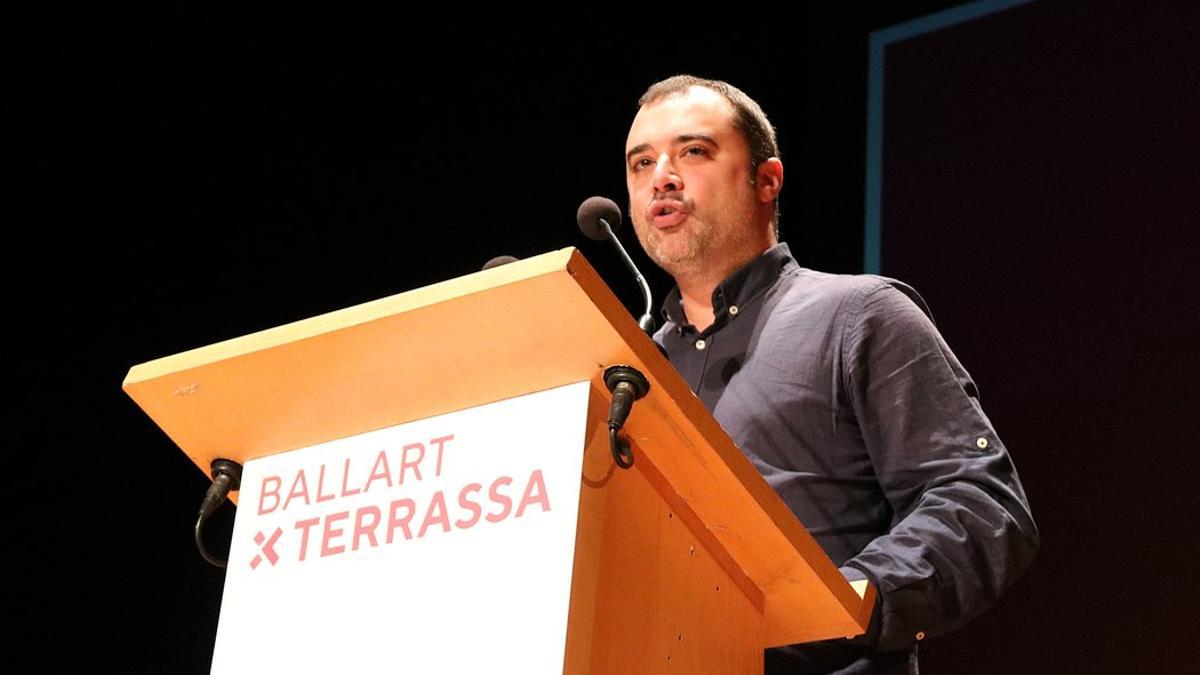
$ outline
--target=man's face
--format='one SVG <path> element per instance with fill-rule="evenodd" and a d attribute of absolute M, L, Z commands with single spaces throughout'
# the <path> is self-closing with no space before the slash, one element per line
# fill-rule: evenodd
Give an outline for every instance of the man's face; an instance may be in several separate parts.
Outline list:
<path fill-rule="evenodd" d="M 631 216 L 638 238 L 649 256 L 661 267 L 673 275 L 693 273 L 728 259 L 746 258 L 745 248 L 750 247 L 750 231 L 757 205 L 749 168 L 749 151 L 743 136 L 732 126 L 733 108 L 722 96 L 707 88 L 693 87 L 682 95 L 670 96 L 642 108 L 634 119 L 626 144 L 626 170 Z"/>

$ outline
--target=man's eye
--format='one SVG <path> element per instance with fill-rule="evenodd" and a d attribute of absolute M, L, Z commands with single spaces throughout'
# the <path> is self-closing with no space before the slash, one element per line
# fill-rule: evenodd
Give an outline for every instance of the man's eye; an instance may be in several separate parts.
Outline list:
<path fill-rule="evenodd" d="M 634 161 L 633 166 L 633 171 L 638 171 L 652 166 L 653 162 L 648 158 L 641 158 Z"/>
<path fill-rule="evenodd" d="M 708 155 L 708 149 L 702 146 L 691 146 L 686 148 L 684 152 L 685 155 L 696 156 Z"/>

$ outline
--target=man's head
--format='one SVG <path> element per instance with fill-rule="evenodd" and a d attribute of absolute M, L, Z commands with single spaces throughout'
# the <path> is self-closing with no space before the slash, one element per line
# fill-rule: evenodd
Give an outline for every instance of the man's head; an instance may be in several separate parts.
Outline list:
<path fill-rule="evenodd" d="M 643 96 L 626 144 L 626 170 L 631 217 L 642 245 L 654 261 L 677 278 L 702 273 L 728 273 L 775 243 L 776 201 L 782 182 L 783 173 L 773 130 L 758 104 L 730 84 L 679 75 L 655 84 Z"/>

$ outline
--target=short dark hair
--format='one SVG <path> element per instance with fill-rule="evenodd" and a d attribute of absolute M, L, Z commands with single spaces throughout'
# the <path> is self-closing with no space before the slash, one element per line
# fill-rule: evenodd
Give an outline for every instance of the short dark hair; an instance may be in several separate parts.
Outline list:
<path fill-rule="evenodd" d="M 738 88 L 724 81 L 704 79 L 688 75 L 677 75 L 651 85 L 638 101 L 639 107 L 645 106 L 670 96 L 683 94 L 694 85 L 712 90 L 724 97 L 731 105 L 734 111 L 733 123 L 735 127 L 743 136 L 749 148 L 752 169 L 756 169 L 764 161 L 770 158 L 780 156 L 775 131 L 759 104 Z"/>
<path fill-rule="evenodd" d="M 749 149 L 752 182 L 759 165 L 771 158 L 780 156 L 775 130 L 759 104 L 737 87 L 724 81 L 706 79 L 688 75 L 677 75 L 652 84 L 637 101 L 640 108 L 674 95 L 683 95 L 693 86 L 706 88 L 719 94 L 731 104 L 734 113 L 732 122 L 735 128 L 741 133 Z M 778 199 L 776 199 L 775 226 L 778 236 Z"/>

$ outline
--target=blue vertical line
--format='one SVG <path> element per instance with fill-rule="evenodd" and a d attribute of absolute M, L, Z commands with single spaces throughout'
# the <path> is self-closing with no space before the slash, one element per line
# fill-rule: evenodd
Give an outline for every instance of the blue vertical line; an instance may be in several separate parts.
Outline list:
<path fill-rule="evenodd" d="M 870 35 L 867 104 L 867 134 L 864 251 L 864 271 L 873 274 L 881 273 L 881 236 L 883 121 L 883 78 L 885 42 L 880 37 L 880 31 Z"/>
<path fill-rule="evenodd" d="M 867 135 L 865 191 L 864 272 L 878 274 L 882 269 L 882 179 L 885 52 L 889 45 L 1031 2 L 1034 0 L 978 0 L 870 33 L 869 41 L 867 95 Z"/>

